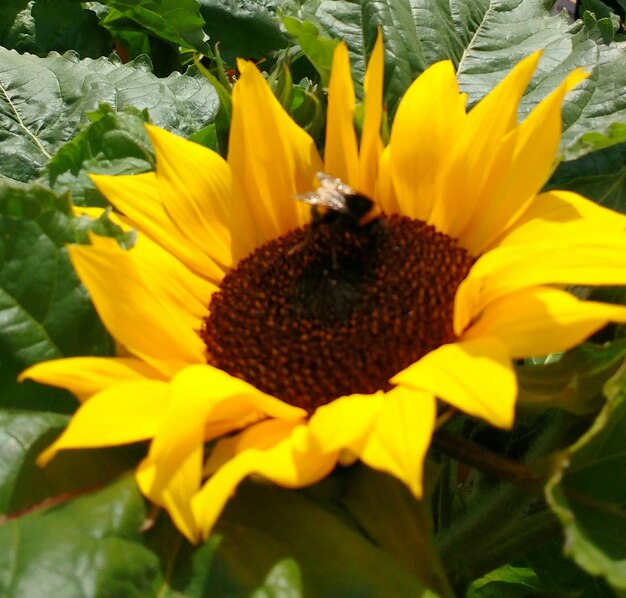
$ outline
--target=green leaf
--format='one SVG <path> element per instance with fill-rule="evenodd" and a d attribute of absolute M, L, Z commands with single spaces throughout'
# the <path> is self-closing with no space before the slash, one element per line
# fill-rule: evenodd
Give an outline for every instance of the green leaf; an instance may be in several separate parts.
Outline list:
<path fill-rule="evenodd" d="M 275 9 L 278 3 L 264 0 L 248 0 L 244 2 L 233 0 L 199 0 L 201 13 L 206 22 L 205 29 L 209 36 L 212 45 L 219 43 L 220 53 L 229 53 L 229 61 L 234 64 L 234 56 L 257 59 L 268 55 L 274 51 L 286 47 L 288 43 L 288 38 L 280 29 L 278 22 L 274 17 Z"/>
<path fill-rule="evenodd" d="M 606 387 L 608 402 L 589 431 L 567 450 L 546 489 L 546 495 L 550 506 L 561 521 L 566 537 L 565 552 L 581 567 L 593 575 L 601 575 L 614 587 L 622 590 L 626 589 L 626 488 L 626 483 L 623 473 L 626 468 L 626 375 L 623 368 Z"/>
<path fill-rule="evenodd" d="M 204 22 L 199 10 L 198 0 L 101 0 L 101 3 L 119 11 L 114 18 L 125 18 L 139 25 L 158 37 L 181 47 L 193 49 L 204 54 L 210 53 L 210 49 L 204 40 L 203 26 Z M 103 24 L 106 24 L 106 17 Z"/>
<path fill-rule="evenodd" d="M 64 52 L 72 49 L 82 57 L 96 58 L 114 51 L 111 35 L 99 25 L 98 18 L 94 12 L 71 0 L 37 0 L 29 2 L 27 7 L 15 16 L 15 20 L 0 37 L 0 44 L 8 49 L 14 49 L 22 53 L 27 52 L 44 57 L 51 51 Z"/>
<path fill-rule="evenodd" d="M 315 67 L 321 78 L 321 83 L 324 87 L 328 86 L 334 51 L 339 41 L 321 37 L 317 28 L 312 22 L 301 22 L 292 17 L 284 16 L 283 23 L 289 34 L 293 36 L 305 55 Z"/>
<path fill-rule="evenodd" d="M 626 95 L 614 91 L 626 87 L 626 56 L 618 43 L 604 44 L 597 29 L 589 30 L 580 23 L 571 27 L 564 15 L 550 16 L 544 0 L 391 0 L 385 3 L 374 0 L 349 0 L 343 3 L 324 0 L 307 0 L 293 16 L 312 20 L 326 37 L 345 40 L 350 51 L 357 92 L 361 96 L 366 61 L 375 41 L 378 26 L 382 30 L 385 46 L 385 97 L 392 115 L 399 100 L 413 80 L 429 65 L 439 60 L 450 59 L 455 64 L 461 88 L 468 93 L 470 105 L 475 103 L 496 85 L 520 59 L 539 49 L 544 50 L 540 65 L 521 104 L 520 115 L 525 115 L 575 68 L 581 66 L 593 71 L 592 76 L 567 97 L 564 110 L 565 130 L 562 143 L 564 149 L 576 142 L 582 134 L 592 131 L 604 132 L 613 122 L 626 122 Z"/>
<path fill-rule="evenodd" d="M 109 483 L 122 473 L 133 468 L 137 451 L 130 450 L 125 447 L 99 450 L 78 450 L 62 452 L 43 468 L 36 466 L 35 461 L 42 450 L 49 446 L 65 427 L 68 421 L 68 416 L 51 413 L 0 410 L 0 445 L 3 451 L 3 458 L 0 467 L 0 513 L 8 513 L 10 517 L 18 517 L 50 505 L 66 502 L 70 497 Z"/>
<path fill-rule="evenodd" d="M 160 77 L 165 77 L 175 71 L 183 71 L 182 53 L 178 46 L 155 35 L 151 32 L 125 16 L 122 12 L 114 8 L 102 6 L 100 13 L 100 24 L 112 35 L 116 43 L 116 51 L 121 57 L 123 62 L 136 59 L 145 54 L 149 57 L 152 64 L 154 74 Z"/>
<path fill-rule="evenodd" d="M 0 5 L 0 41 L 5 39 L 8 30 L 10 30 L 14 23 L 19 13 L 25 9 L 29 3 L 29 0 L 4 0 Z"/>
<path fill-rule="evenodd" d="M 67 401 L 56 402 L 57 395 L 49 389 L 30 382 L 17 385 L 16 376 L 28 366 L 43 360 L 75 355 L 109 355 L 114 347 L 95 312 L 85 289 L 76 276 L 70 263 L 65 243 L 86 241 L 88 229 L 117 238 L 127 244 L 131 240 L 107 220 L 106 215 L 95 221 L 84 217 L 76 218 L 71 215 L 67 196 L 53 198 L 50 191 L 36 185 L 27 186 L 0 182 L 0 263 L 0 406 L 52 410 L 67 410 Z M 15 206 L 24 198 L 26 208 L 21 218 L 15 218 Z"/>
<path fill-rule="evenodd" d="M 92 122 L 70 141 L 60 148 L 45 167 L 42 174 L 47 183 L 58 193 L 70 191 L 74 205 L 86 206 L 108 206 L 107 202 L 96 189 L 87 174 L 104 174 L 113 175 L 134 174 L 151 170 L 154 166 L 153 150 L 144 126 L 149 120 L 147 113 L 128 108 L 123 112 L 115 112 L 109 105 L 102 105 L 97 111 L 88 115 Z"/>
<path fill-rule="evenodd" d="M 168 591 L 164 597 L 184 596 L 274 596 L 269 588 L 281 588 L 279 595 L 341 596 L 346 598 L 365 596 L 434 596 L 401 566 L 336 514 L 314 502 L 304 493 L 282 489 L 271 485 L 246 482 L 238 488 L 236 496 L 230 500 L 211 537 L 201 546 L 194 548 L 183 542 L 161 521 L 151 534 L 150 541 L 171 573 L 167 580 Z M 323 488 L 333 484 L 333 478 L 315 486 L 322 493 Z"/>
<path fill-rule="evenodd" d="M 393 557 L 424 584 L 442 596 L 452 596 L 452 591 L 433 543 L 434 535 L 431 504 L 427 497 L 418 502 L 404 484 L 395 478 L 358 464 L 346 472 L 345 492 L 341 502 L 353 516 L 361 528 L 374 543 Z M 428 486 L 433 486 L 434 472 L 428 472 Z M 431 496 L 432 488 L 426 487 L 425 497 Z"/>
<path fill-rule="evenodd" d="M 219 98 L 219 109 L 215 117 L 214 127 L 215 143 L 215 148 L 223 156 L 227 155 L 228 142 L 231 119 L 232 109 L 231 93 L 232 89 L 222 69 L 223 65 L 218 51 L 216 51 L 217 63 L 217 75 L 213 74 L 205 67 L 197 56 L 194 56 L 194 62 L 199 71 L 209 82 L 215 90 Z"/>
<path fill-rule="evenodd" d="M 188 134 L 211 123 L 219 103 L 214 89 L 194 70 L 185 75 L 176 73 L 165 79 L 159 79 L 150 73 L 147 65 L 137 61 L 124 65 L 105 58 L 79 60 L 72 53 L 62 56 L 53 54 L 45 58 L 19 54 L 0 48 L 0 175 L 25 182 L 37 177 L 41 168 L 61 146 L 72 138 L 80 127 L 88 123 L 88 113 L 96 110 L 102 102 L 110 103 L 117 112 L 131 106 L 139 110 L 149 109 L 152 122 L 180 134 Z"/>
<path fill-rule="evenodd" d="M 605 133 L 593 132 L 583 134 L 577 142 L 567 149 L 567 159 L 572 160 L 586 154 L 626 142 L 626 124 L 618 123 L 612 123 Z"/>
<path fill-rule="evenodd" d="M 603 403 L 602 389 L 607 380 L 616 373 L 622 364 L 626 355 L 626 341 L 622 340 L 602 346 L 586 343 L 568 352 L 556 362 L 547 364 L 518 366 L 516 370 L 519 383 L 518 405 L 522 409 L 539 409 L 543 411 L 552 407 L 558 407 L 576 414 L 588 414 L 597 411 Z"/>
<path fill-rule="evenodd" d="M 625 213 L 626 209 L 626 141 L 592 152 L 577 159 L 561 163 L 549 182 L 546 188 L 572 190 L 606 207 Z M 620 131 L 622 126 L 616 125 L 614 131 Z M 583 135 L 582 139 L 588 139 L 591 134 Z M 610 145 L 610 139 L 605 142 Z"/>
<path fill-rule="evenodd" d="M 62 596 L 66 598 L 83 598 L 87 596 L 156 596 L 155 586 L 160 575 L 158 558 L 141 543 L 140 527 L 145 518 L 145 505 L 132 478 L 122 478 L 120 481 L 100 491 L 55 506 L 44 511 L 36 512 L 9 521 L 0 527 L 0 569 L 4 572 L 0 579 L 0 595 L 9 598 L 48 596 Z"/>
<path fill-rule="evenodd" d="M 533 549 L 521 559 L 502 566 L 473 582 L 466 593 L 465 598 L 510 598 L 536 596 L 558 596 L 564 598 L 568 596 L 583 596 L 587 598 L 611 598 L 615 595 L 602 581 L 586 574 L 573 563 L 565 558 L 562 553 L 562 542 L 557 540 L 543 543 Z"/>

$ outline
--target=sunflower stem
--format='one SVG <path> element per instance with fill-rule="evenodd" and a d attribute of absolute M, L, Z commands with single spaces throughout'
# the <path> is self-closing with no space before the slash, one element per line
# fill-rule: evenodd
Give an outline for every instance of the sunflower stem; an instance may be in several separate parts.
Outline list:
<path fill-rule="evenodd" d="M 527 465 L 501 456 L 473 442 L 444 430 L 439 430 L 435 436 L 433 443 L 434 447 L 453 458 L 469 465 L 485 473 L 494 475 L 503 480 L 525 489 L 530 492 L 540 492 L 543 486 L 544 480 Z"/>
<path fill-rule="evenodd" d="M 518 520 L 495 536 L 489 546 L 472 552 L 465 561 L 465 565 L 462 570 L 458 572 L 452 582 L 457 589 L 464 588 L 472 581 L 479 578 L 502 565 L 510 562 L 525 555 L 530 549 L 556 537 L 562 533 L 559 521 L 552 511 L 546 509 Z"/>
<path fill-rule="evenodd" d="M 549 476 L 549 467 L 545 467 L 543 477 L 536 472 L 549 454 L 568 445 L 580 435 L 584 421 L 564 412 L 557 412 L 548 416 L 535 428 L 536 433 L 524 458 L 525 463 L 533 463 L 533 468 L 498 455 L 474 443 L 442 430 L 436 433 L 436 445 L 443 452 L 488 474 L 475 485 L 463 512 L 454 519 L 448 528 L 441 529 L 436 538 L 438 550 L 452 584 L 458 593 L 462 593 L 466 585 L 476 578 L 510 561 L 512 556 L 519 557 L 530 551 L 542 542 L 553 538 L 558 529 L 553 516 L 544 509 L 542 484 Z M 504 481 L 494 483 L 493 475 Z"/>
<path fill-rule="evenodd" d="M 437 495 L 437 524 L 436 529 L 440 531 L 446 529 L 450 524 L 452 520 L 452 511 L 454 496 L 454 484 L 453 477 L 456 473 L 456 468 L 451 459 L 446 455 L 442 455 L 440 466 L 440 471 Z"/>

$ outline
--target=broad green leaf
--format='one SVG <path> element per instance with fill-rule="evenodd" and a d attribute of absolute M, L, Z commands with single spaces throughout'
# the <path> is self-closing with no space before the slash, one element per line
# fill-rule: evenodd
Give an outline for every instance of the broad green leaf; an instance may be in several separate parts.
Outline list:
<path fill-rule="evenodd" d="M 532 592 L 541 591 L 541 583 L 536 573 L 530 567 L 522 567 L 510 565 L 505 565 L 500 568 L 484 576 L 473 583 L 466 594 L 466 598 L 497 598 L 505 595 L 509 598 L 522 598 Z"/>
<path fill-rule="evenodd" d="M 125 447 L 99 450 L 80 450 L 61 452 L 44 469 L 35 464 L 36 457 L 60 434 L 67 424 L 68 417 L 53 413 L 0 410 L 0 445 L 4 454 L 0 465 L 0 512 L 11 517 L 20 517 L 29 512 L 67 501 L 71 497 L 97 488 L 109 483 L 122 473 L 132 469 L 139 453 Z"/>
<path fill-rule="evenodd" d="M 565 533 L 565 552 L 581 567 L 593 575 L 600 575 L 617 589 L 626 590 L 626 479 L 623 474 L 626 469 L 626 376 L 623 368 L 606 387 L 608 402 L 589 431 L 567 450 L 546 489 L 546 494 L 550 507 L 560 519 Z"/>
<path fill-rule="evenodd" d="M 116 112 L 108 105 L 102 105 L 97 111 L 88 115 L 92 122 L 70 141 L 60 148 L 45 167 L 42 174 L 47 183 L 58 193 L 70 191 L 73 203 L 81 206 L 108 205 L 89 178 L 87 174 L 106 174 L 110 175 L 133 174 L 150 170 L 155 166 L 152 148 L 144 126 L 149 119 L 147 113 L 128 108 L 123 112 Z"/>
<path fill-rule="evenodd" d="M 199 10 L 198 0 L 100 0 L 102 4 L 117 10 L 119 14 L 115 18 L 123 17 L 149 31 L 157 37 L 168 41 L 184 48 L 190 48 L 205 54 L 210 52 L 209 48 L 204 39 L 203 29 L 204 21 Z"/>
<path fill-rule="evenodd" d="M 29 0 L 4 0 L 0 5 L 0 40 L 4 40 L 8 30 L 12 27 L 19 13 L 25 9 L 29 3 Z"/>
<path fill-rule="evenodd" d="M 67 410 L 67 402 L 58 403 L 50 389 L 30 382 L 17 385 L 16 376 L 27 367 L 43 360 L 75 355 L 109 355 L 114 345 L 95 312 L 85 289 L 76 276 L 70 263 L 65 243 L 86 241 L 88 229 L 110 236 L 115 236 L 127 243 L 132 241 L 104 217 L 95 221 L 84 217 L 76 218 L 71 215 L 67 197 L 61 196 L 54 199 L 49 190 L 35 185 L 18 185 L 0 182 L 0 230 L 0 406 L 20 408 L 37 408 L 43 410 Z M 21 196 L 28 207 L 21 218 L 15 218 L 15 207 Z"/>
<path fill-rule="evenodd" d="M 571 160 L 591 152 L 607 148 L 622 143 L 626 142 L 626 124 L 618 123 L 612 123 L 606 133 L 594 132 L 586 133 L 581 136 L 577 143 L 568 148 L 567 159 Z"/>
<path fill-rule="evenodd" d="M 602 389 L 607 380 L 618 371 L 626 355 L 626 343 L 623 339 L 604 346 L 587 343 L 568 352 L 556 362 L 547 364 L 518 366 L 516 370 L 519 383 L 519 392 L 518 403 L 521 409 L 538 409 L 542 411 L 552 407 L 558 407 L 576 414 L 587 414 L 595 412 L 603 403 Z"/>
<path fill-rule="evenodd" d="M 587 598 L 611 598 L 615 595 L 602 581 L 587 574 L 562 555 L 562 542 L 558 540 L 540 544 L 522 558 L 498 568 L 473 582 L 466 593 L 466 598 L 519 598 L 533 596 L 583 596 Z"/>
<path fill-rule="evenodd" d="M 146 516 L 145 505 L 132 478 L 128 477 L 102 490 L 61 503 L 42 511 L 36 511 L 9 521 L 0 526 L 0 571 L 0 595 L 7 598 L 57 596 L 65 598 L 83 598 L 87 596 L 145 597 L 158 595 L 155 588 L 160 578 L 159 562 L 155 555 L 141 543 L 140 527 Z"/>
<path fill-rule="evenodd" d="M 396 562 L 330 509 L 323 508 L 304 493 L 282 489 L 271 485 L 246 482 L 238 488 L 236 496 L 230 500 L 211 537 L 201 546 L 192 549 L 186 542 L 176 541 L 176 536 L 163 525 L 159 525 L 151 532 L 150 541 L 164 563 L 168 563 L 170 574 L 163 597 L 186 596 L 340 596 L 348 598 L 366 596 L 409 596 L 434 598 L 434 594 L 423 588 L 418 581 Z M 280 593 L 273 594 L 271 588 L 280 588 Z M 317 486 L 328 485 L 328 480 Z"/>
<path fill-rule="evenodd" d="M 154 74 L 160 77 L 166 77 L 175 71 L 183 71 L 182 52 L 178 46 L 154 34 L 134 21 L 126 17 L 124 13 L 114 8 L 100 5 L 100 25 L 110 33 L 116 42 L 116 52 L 124 62 L 136 59 L 145 54 L 150 58 Z"/>
<path fill-rule="evenodd" d="M 0 37 L 0 45 L 8 49 L 14 49 L 22 53 L 27 52 L 44 57 L 51 51 L 63 52 L 72 50 L 82 57 L 96 58 L 113 52 L 113 44 L 110 34 L 99 25 L 98 18 L 94 12 L 71 0 L 31 0 L 26 8 L 16 15 L 15 19 Z"/>
<path fill-rule="evenodd" d="M 339 40 L 333 40 L 320 36 L 317 28 L 312 22 L 301 22 L 292 17 L 284 16 L 283 22 L 289 34 L 293 36 L 305 55 L 315 67 L 321 78 L 321 82 L 324 87 L 328 85 L 332 63 L 333 54 Z"/>
<path fill-rule="evenodd" d="M 234 64 L 234 57 L 252 58 L 257 59 L 268 55 L 274 51 L 286 47 L 288 43 L 288 38 L 281 30 L 279 24 L 274 16 L 276 6 L 280 3 L 266 0 L 248 0 L 244 2 L 236 0 L 199 0 L 201 13 L 206 23 L 205 30 L 209 36 L 211 45 L 219 44 L 219 49 L 222 54 L 228 53 L 230 61 Z"/>
<path fill-rule="evenodd" d="M 345 494 L 342 498 L 342 503 L 373 542 L 392 556 L 409 571 L 418 577 L 422 583 L 442 596 L 451 596 L 452 592 L 433 542 L 434 535 L 431 504 L 427 497 L 418 502 L 403 483 L 390 476 L 358 464 L 346 472 Z M 428 486 L 434 486 L 434 471 L 427 474 Z M 427 488 L 425 494 L 429 497 L 433 488 Z"/>
<path fill-rule="evenodd" d="M 325 0 L 306 0 L 294 15 L 312 20 L 325 36 L 346 41 L 350 51 L 357 92 L 361 94 L 366 59 L 373 47 L 378 26 L 382 29 L 385 45 L 386 100 L 392 115 L 401 97 L 412 81 L 429 65 L 439 60 L 450 59 L 456 66 L 461 89 L 468 93 L 470 106 L 490 91 L 520 59 L 539 49 L 543 49 L 543 57 L 520 107 L 520 115 L 525 115 L 575 68 L 581 66 L 593 72 L 592 76 L 569 95 L 565 103 L 563 149 L 575 143 L 582 134 L 592 131 L 604 132 L 613 122 L 626 122 L 626 95 L 614 91 L 626 87 L 626 55 L 618 43 L 604 44 L 596 26 L 591 30 L 579 22 L 572 27 L 564 15 L 549 16 L 548 7 L 543 0 L 394 0 L 385 3 L 374 0 L 348 0 L 344 2 Z"/>
<path fill-rule="evenodd" d="M 149 111 L 152 122 L 180 134 L 188 134 L 212 122 L 218 103 L 214 89 L 194 70 L 184 76 L 176 73 L 165 79 L 159 79 L 150 73 L 147 65 L 137 61 L 124 65 L 105 58 L 80 60 L 71 53 L 40 58 L 28 54 L 22 55 L 0 48 L 0 175 L 25 182 L 37 177 L 41 168 L 63 144 L 70 140 L 81 126 L 88 123 L 88 113 L 96 110 L 101 103 L 110 103 L 117 112 L 129 107 Z"/>
<path fill-rule="evenodd" d="M 548 184 L 549 189 L 565 189 L 574 191 L 606 207 L 622 212 L 626 212 L 626 142 L 594 151 L 577 159 L 561 163 Z M 610 140 L 605 137 L 603 141 L 610 145 Z M 589 139 L 589 134 L 585 134 L 581 139 Z M 614 130 L 619 131 L 622 125 L 617 125 Z"/>

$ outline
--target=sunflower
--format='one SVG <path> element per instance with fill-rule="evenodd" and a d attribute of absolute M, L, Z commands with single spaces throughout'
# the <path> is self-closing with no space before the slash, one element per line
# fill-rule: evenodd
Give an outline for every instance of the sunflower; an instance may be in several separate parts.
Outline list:
<path fill-rule="evenodd" d="M 241 480 L 254 473 L 285 487 L 303 487 L 356 460 L 400 478 L 418 498 L 422 493 L 422 467 L 436 422 L 438 401 L 502 428 L 512 427 L 517 390 L 513 359 L 567 350 L 610 321 L 626 321 L 625 307 L 581 301 L 564 289 L 566 284 L 626 284 L 625 218 L 568 191 L 539 192 L 554 167 L 561 129 L 561 106 L 565 94 L 587 76 L 576 69 L 522 121 L 517 120 L 518 103 L 538 64 L 539 52 L 524 59 L 468 113 L 450 61 L 433 64 L 410 87 L 398 106 L 386 147 L 381 138 L 383 74 L 383 47 L 379 38 L 369 61 L 364 84 L 364 117 L 359 141 L 354 126 L 355 100 L 346 45 L 336 48 L 328 91 L 327 134 L 323 161 L 311 137 L 288 117 L 254 64 L 242 61 L 232 96 L 233 111 L 227 160 L 211 150 L 148 125 L 156 156 L 156 171 L 134 176 L 93 176 L 94 183 L 138 234 L 136 245 L 126 252 L 112 239 L 93 236 L 89 246 L 69 246 L 72 263 L 90 293 L 100 317 L 121 348 L 118 358 L 79 357 L 45 362 L 28 369 L 21 377 L 69 389 L 82 402 L 65 431 L 38 459 L 43 466 L 60 450 L 150 441 L 148 453 L 135 472 L 139 488 L 151 501 L 167 509 L 180 531 L 193 543 L 208 536 L 225 504 Z M 343 203 L 356 198 L 366 203 L 359 215 Z M 328 210 L 308 203 L 328 204 L 333 199 L 340 204 Z"/>

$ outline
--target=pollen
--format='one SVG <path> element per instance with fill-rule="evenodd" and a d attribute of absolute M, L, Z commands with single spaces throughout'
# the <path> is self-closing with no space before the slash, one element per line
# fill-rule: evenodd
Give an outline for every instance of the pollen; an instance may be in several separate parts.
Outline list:
<path fill-rule="evenodd" d="M 214 293 L 201 334 L 207 348 L 207 361 L 232 375 L 243 379 L 265 392 L 311 412 L 338 397 L 356 393 L 367 394 L 392 388 L 389 379 L 437 347 L 455 340 L 452 324 L 455 292 L 475 260 L 451 238 L 423 222 L 406 217 L 382 215 L 368 225 L 348 230 L 327 224 L 313 224 L 293 231 L 258 248 L 225 277 L 218 292 Z"/>

